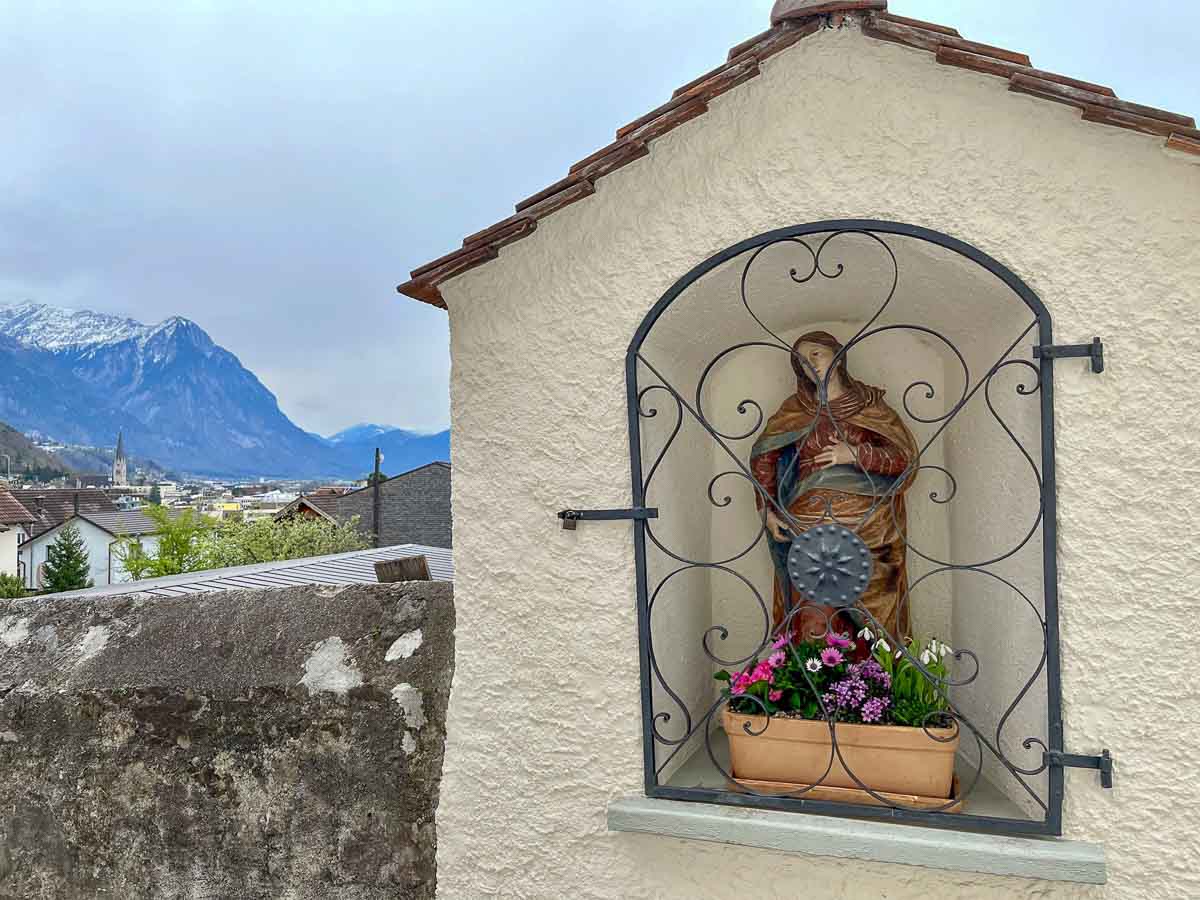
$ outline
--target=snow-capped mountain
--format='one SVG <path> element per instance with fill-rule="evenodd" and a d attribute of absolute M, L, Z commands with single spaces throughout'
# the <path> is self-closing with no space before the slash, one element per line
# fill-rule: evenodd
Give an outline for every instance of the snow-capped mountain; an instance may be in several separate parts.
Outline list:
<path fill-rule="evenodd" d="M 187 321 L 177 318 L 167 320 L 157 326 L 147 326 L 132 319 L 84 310 L 76 310 L 30 302 L 0 307 L 0 331 L 25 346 L 51 350 L 100 345 L 141 338 L 173 321 Z"/>
<path fill-rule="evenodd" d="M 327 443 L 334 445 L 367 441 L 392 431 L 399 430 L 395 425 L 382 425 L 371 423 L 360 423 L 323 438 Z"/>
<path fill-rule="evenodd" d="M 32 303 L 0 307 L 0 419 L 23 431 L 35 430 L 73 444 L 110 445 L 122 428 L 127 449 L 180 471 L 226 475 L 270 475 L 283 476 L 362 475 L 372 464 L 353 441 L 336 447 L 300 429 L 281 411 L 274 395 L 229 351 L 214 343 L 205 331 L 189 319 L 173 316 L 153 326 L 117 316 Z"/>

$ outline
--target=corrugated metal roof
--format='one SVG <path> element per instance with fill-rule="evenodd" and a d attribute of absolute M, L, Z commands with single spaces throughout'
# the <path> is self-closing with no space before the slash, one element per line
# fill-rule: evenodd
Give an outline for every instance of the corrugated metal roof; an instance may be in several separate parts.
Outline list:
<path fill-rule="evenodd" d="M 454 572 L 451 550 L 412 544 L 405 544 L 338 554 L 203 571 L 61 593 L 47 596 L 86 598 L 144 593 L 159 596 L 179 596 L 184 594 L 252 588 L 262 588 L 308 584 L 333 584 L 377 583 L 374 567 L 375 562 L 425 555 L 433 580 L 452 581 Z"/>

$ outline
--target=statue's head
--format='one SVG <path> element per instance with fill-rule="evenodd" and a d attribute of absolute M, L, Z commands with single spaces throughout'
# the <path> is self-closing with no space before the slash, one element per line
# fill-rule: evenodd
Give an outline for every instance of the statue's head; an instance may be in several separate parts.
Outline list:
<path fill-rule="evenodd" d="M 793 345 L 791 357 L 792 366 L 797 376 L 798 390 L 812 395 L 816 395 L 816 386 L 823 381 L 836 358 L 836 375 L 829 378 L 831 382 L 835 376 L 839 378 L 844 386 L 851 387 L 854 383 L 848 373 L 845 354 L 838 357 L 844 347 L 833 335 L 824 331 L 811 331 L 799 337 Z"/>

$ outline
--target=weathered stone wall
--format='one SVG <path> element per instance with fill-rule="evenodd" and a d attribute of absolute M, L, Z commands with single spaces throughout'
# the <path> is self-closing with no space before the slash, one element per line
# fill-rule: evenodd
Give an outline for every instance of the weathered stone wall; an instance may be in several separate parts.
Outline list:
<path fill-rule="evenodd" d="M 0 601 L 0 898 L 48 898 L 426 898 L 435 893 L 435 815 L 442 766 L 445 712 L 453 666 L 454 610 L 450 585 L 441 583 L 333 587 L 314 586 L 165 598 L 138 595 L 98 599 Z"/>

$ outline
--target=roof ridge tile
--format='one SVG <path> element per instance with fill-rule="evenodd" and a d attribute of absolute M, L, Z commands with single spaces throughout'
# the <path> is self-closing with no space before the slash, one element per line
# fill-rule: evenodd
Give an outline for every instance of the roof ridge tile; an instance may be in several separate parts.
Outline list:
<path fill-rule="evenodd" d="M 1111 88 L 1035 68 L 1026 54 L 962 38 L 956 29 L 888 13 L 886 0 L 779 0 L 772 11 L 773 27 L 729 49 L 726 62 L 678 88 L 670 100 L 616 130 L 615 140 L 571 166 L 567 176 L 517 204 L 515 214 L 465 238 L 461 248 L 412 270 L 410 280 L 398 286 L 398 292 L 445 309 L 438 284 L 497 257 L 500 248 L 534 232 L 540 219 L 595 192 L 595 181 L 649 153 L 648 143 L 707 111 L 709 100 L 758 75 L 760 62 L 842 18 L 831 13 L 854 11 L 865 36 L 933 52 L 937 63 L 1007 78 L 1009 90 L 1081 108 L 1084 121 L 1121 127 L 1165 138 L 1167 148 L 1200 155 L 1200 134 L 1192 117 L 1120 100 Z"/>
<path fill-rule="evenodd" d="M 1104 95 L 1029 74 L 1017 72 L 1010 77 L 1011 90 L 1083 108 L 1090 106 L 1102 106 L 1125 113 L 1158 120 L 1185 128 L 1194 128 L 1196 123 L 1192 117 L 1122 100 L 1113 96 Z"/>
<path fill-rule="evenodd" d="M 936 53 L 936 61 L 942 64 L 960 67 L 1008 78 L 1014 74 L 1019 73 L 1093 92 L 1104 96 L 1115 97 L 1115 92 L 1108 87 L 1056 74 L 1032 67 L 1022 66 L 992 57 L 985 56 L 943 45 L 939 47 Z"/>

